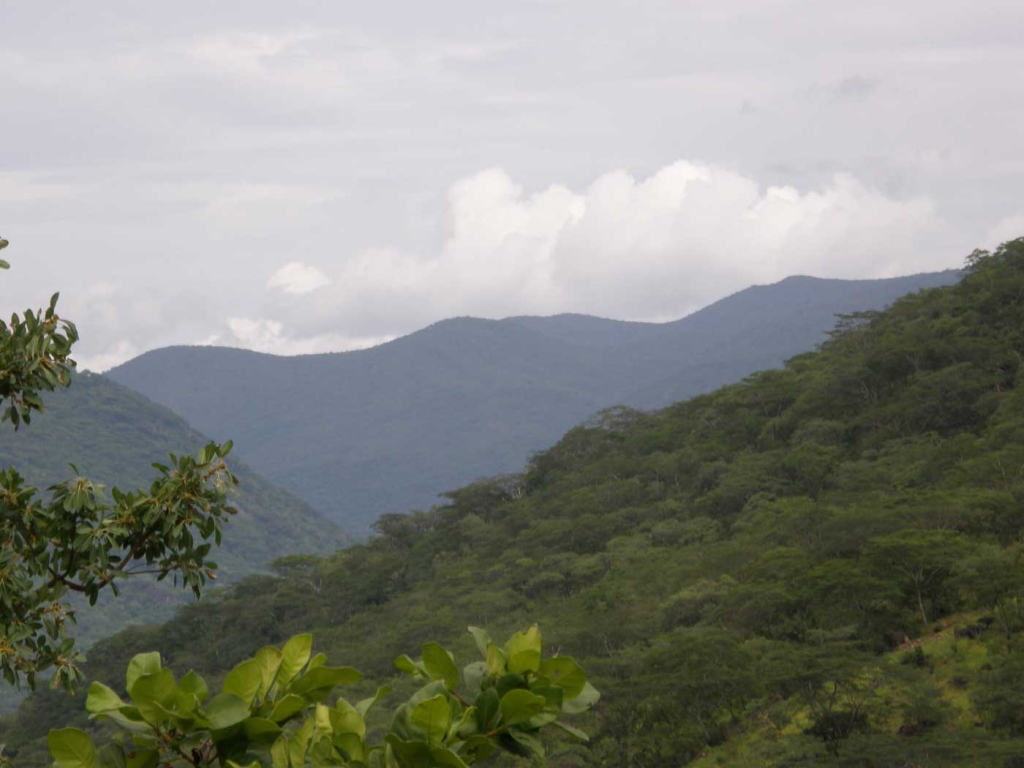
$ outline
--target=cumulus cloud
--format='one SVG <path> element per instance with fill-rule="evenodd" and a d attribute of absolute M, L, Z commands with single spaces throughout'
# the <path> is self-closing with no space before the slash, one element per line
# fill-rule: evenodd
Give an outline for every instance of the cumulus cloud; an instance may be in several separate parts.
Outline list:
<path fill-rule="evenodd" d="M 331 280 L 320 270 L 315 267 L 297 261 L 287 263 L 271 276 L 266 287 L 273 289 L 278 289 L 286 293 L 296 295 L 303 295 L 330 284 Z"/>
<path fill-rule="evenodd" d="M 751 177 L 723 167 L 680 160 L 643 179 L 620 170 L 604 174 L 580 191 L 557 184 L 531 194 L 500 169 L 486 170 L 456 182 L 448 192 L 445 242 L 436 254 L 424 256 L 385 248 L 365 250 L 339 267 L 332 285 L 316 292 L 314 301 L 283 307 L 295 323 L 322 323 L 363 333 L 376 329 L 398 334 L 447 316 L 470 314 L 488 317 L 573 311 L 623 318 L 660 320 L 678 317 L 715 299 L 755 283 L 773 282 L 795 273 L 829 277 L 884 277 L 938 268 L 926 245 L 937 230 L 935 206 L 928 198 L 894 199 L 842 173 L 821 189 L 801 191 L 791 187 L 764 187 Z"/>

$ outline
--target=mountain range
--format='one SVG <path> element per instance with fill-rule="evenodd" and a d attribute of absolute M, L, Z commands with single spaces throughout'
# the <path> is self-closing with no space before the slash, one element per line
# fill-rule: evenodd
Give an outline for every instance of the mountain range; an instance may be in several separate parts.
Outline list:
<path fill-rule="evenodd" d="M 903 294 L 956 282 L 959 272 L 950 271 L 879 280 L 834 280 L 795 276 L 772 285 L 750 287 L 677 321 L 664 323 L 625 322 L 580 315 L 492 319 L 452 318 L 383 345 L 362 351 L 289 357 L 218 347 L 171 347 L 148 352 L 108 372 L 108 377 L 179 413 L 195 427 L 218 439 L 233 439 L 241 457 L 269 479 L 333 519 L 352 535 L 363 535 L 381 514 L 431 506 L 439 494 L 481 477 L 515 471 L 533 454 L 593 413 L 616 404 L 649 410 L 736 381 L 758 370 L 774 367 L 825 340 L 838 314 L 882 309 Z"/>

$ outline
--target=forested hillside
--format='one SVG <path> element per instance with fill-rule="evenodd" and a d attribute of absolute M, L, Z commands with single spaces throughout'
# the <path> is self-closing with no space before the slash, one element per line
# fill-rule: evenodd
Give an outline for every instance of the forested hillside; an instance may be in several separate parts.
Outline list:
<path fill-rule="evenodd" d="M 253 576 L 212 600 L 188 607 L 163 627 L 133 628 L 93 648 L 87 673 L 120 688 L 126 662 L 135 651 L 156 650 L 180 673 L 191 667 L 214 678 L 260 647 L 306 629 L 334 662 L 354 665 L 376 684 L 394 675 L 393 659 L 432 638 L 469 654 L 465 625 L 481 625 L 500 635 L 539 621 L 548 645 L 582 662 L 604 697 L 584 725 L 591 743 L 550 742 L 548 766 L 669 766 L 682 765 L 1017 766 L 1024 761 L 1024 567 L 1021 561 L 1024 490 L 1024 251 L 1023 238 L 990 255 L 974 254 L 961 283 L 908 296 L 886 311 L 847 318 L 820 351 L 793 357 L 783 370 L 771 371 L 651 414 L 616 408 L 572 430 L 553 447 L 534 456 L 523 473 L 467 485 L 430 512 L 380 518 L 375 538 L 326 558 L 289 558 L 278 563 L 279 577 Z M 41 691 L 5 727 L 4 738 L 26 765 L 46 763 L 41 738 L 48 727 L 71 721 L 87 728 L 81 700 Z"/>
<path fill-rule="evenodd" d="M 522 317 L 496 321 L 462 318 L 446 321 L 377 348 L 349 353 L 284 358 L 225 348 L 171 348 L 150 352 L 109 372 L 109 376 L 181 414 L 197 429 L 218 439 L 233 439 L 238 454 L 264 475 L 338 521 L 349 533 L 364 533 L 380 514 L 431 506 L 439 493 L 492 474 L 518 470 L 531 453 L 548 445 L 590 414 L 618 403 L 638 408 L 655 408 L 736 381 L 757 370 L 770 368 L 822 341 L 839 313 L 882 308 L 903 294 L 956 281 L 955 271 L 882 280 L 849 281 L 794 277 L 773 285 L 750 288 L 678 321 L 661 324 L 620 322 L 584 316 Z"/>
<path fill-rule="evenodd" d="M 149 486 L 157 472 L 151 466 L 152 462 L 166 462 L 169 453 L 196 452 L 209 441 L 176 415 L 132 391 L 105 378 L 90 374 L 76 375 L 70 388 L 46 395 L 46 412 L 18 431 L 0 430 L 0 467 L 14 466 L 30 483 L 42 488 L 76 476 L 70 462 L 74 462 L 81 475 L 110 487 L 117 486 L 124 490 Z M 288 552 L 327 553 L 342 545 L 344 536 L 334 523 L 237 461 L 231 464 L 240 480 L 240 489 L 233 502 L 240 512 L 228 521 L 224 546 L 216 555 L 221 579 L 229 581 L 263 570 L 270 561 Z M 126 584 L 120 599 L 105 593 L 95 608 L 80 612 L 75 636 L 86 645 L 131 623 L 161 622 L 171 616 L 176 607 L 189 599 L 190 593 L 141 578 Z"/>

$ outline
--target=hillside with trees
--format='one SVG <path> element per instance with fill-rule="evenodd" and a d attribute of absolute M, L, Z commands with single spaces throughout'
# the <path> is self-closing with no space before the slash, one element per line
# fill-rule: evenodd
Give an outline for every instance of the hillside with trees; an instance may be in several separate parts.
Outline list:
<path fill-rule="evenodd" d="M 547 766 L 777 765 L 1014 766 L 1024 762 L 1024 562 L 1024 238 L 989 253 L 972 254 L 961 283 L 906 296 L 885 311 L 847 316 L 820 349 L 738 383 L 652 413 L 615 408 L 571 430 L 555 446 L 534 456 L 524 472 L 465 485 L 431 511 L 380 517 L 374 538 L 325 558 L 291 556 L 275 563 L 276 575 L 251 576 L 211 599 L 185 608 L 164 626 L 132 628 L 94 647 L 85 674 L 121 690 L 125 665 L 134 653 L 157 650 L 178 675 L 191 668 L 217 682 L 239 661 L 300 631 L 313 631 L 316 649 L 401 693 L 410 689 L 393 667 L 395 658 L 435 639 L 464 657 L 474 649 L 465 626 L 478 624 L 499 637 L 538 622 L 547 646 L 578 659 L 602 694 L 600 705 L 576 724 L 592 737 L 587 745 L 560 735 L 546 739 Z M 41 690 L 3 725 L 3 738 L 25 766 L 49 762 L 43 740 L 48 728 L 68 723 L 92 730 L 79 697 Z M 368 734 L 387 725 L 371 718 Z"/>
<path fill-rule="evenodd" d="M 99 375 L 73 374 L 70 387 L 45 395 L 46 413 L 15 431 L 0 431 L 0 468 L 15 467 L 29 484 L 42 489 L 80 475 L 107 487 L 135 488 L 148 486 L 154 477 L 153 463 L 167 463 L 168 455 L 197 453 L 210 440 L 188 426 L 182 418 L 136 393 Z M 239 511 L 225 522 L 225 542 L 215 555 L 222 583 L 265 570 L 268 563 L 286 553 L 331 553 L 346 540 L 336 524 L 236 460 L 232 461 L 232 470 L 241 482 L 230 501 Z M 188 598 L 187 593 L 148 581 L 138 580 L 124 586 L 120 598 L 104 594 L 89 611 L 80 611 L 73 634 L 86 646 L 129 624 L 151 623 L 165 620 Z"/>
<path fill-rule="evenodd" d="M 109 372 L 109 377 L 172 409 L 205 434 L 234 441 L 238 455 L 271 480 L 339 522 L 351 534 L 362 535 L 379 515 L 432 506 L 440 493 L 489 475 L 518 470 L 530 456 L 597 411 L 617 404 L 649 410 L 740 380 L 755 371 L 780 366 L 786 358 L 813 348 L 834 325 L 836 313 L 881 309 L 903 294 L 956 281 L 956 271 L 880 280 L 828 280 L 794 276 L 777 284 L 746 289 L 680 320 L 664 324 L 622 322 L 577 315 L 511 318 L 499 321 L 462 318 L 448 320 L 376 348 L 354 352 L 285 358 L 226 348 L 182 347 L 151 351 Z"/>

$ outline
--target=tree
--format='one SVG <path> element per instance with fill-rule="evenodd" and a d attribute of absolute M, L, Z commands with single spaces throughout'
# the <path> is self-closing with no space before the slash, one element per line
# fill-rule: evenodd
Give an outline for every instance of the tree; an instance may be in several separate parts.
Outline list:
<path fill-rule="evenodd" d="M 339 686 L 359 682 L 362 676 L 350 667 L 328 667 L 323 653 L 312 655 L 313 640 L 309 633 L 293 637 L 280 648 L 267 646 L 226 674 L 221 692 L 211 697 L 207 683 L 193 671 L 177 680 L 156 652 L 136 655 L 128 666 L 125 688 L 131 702 L 125 702 L 112 688 L 94 681 L 85 705 L 93 717 L 121 728 L 120 739 L 97 750 L 88 734 L 73 727 L 51 731 L 47 740 L 57 768 L 116 768 L 159 765 L 247 767 L 360 766 L 372 768 L 467 767 L 500 752 L 543 760 L 546 751 L 537 733 L 550 724 L 585 742 L 588 736 L 559 717 L 585 712 L 600 698 L 575 660 L 563 656 L 542 659 L 542 639 L 536 625 L 498 647 L 483 629 L 469 628 L 485 661 L 469 663 L 460 675 L 452 654 L 436 643 L 424 644 L 419 661 L 402 655 L 395 662 L 396 669 L 427 683 L 395 710 L 390 728 L 379 744 L 368 743 L 367 714 L 390 689 L 378 688 L 375 695 L 353 704 L 340 697 L 327 704 Z"/>
<path fill-rule="evenodd" d="M 75 614 L 63 600 L 69 592 L 80 592 L 93 604 L 106 587 L 117 594 L 117 580 L 143 573 L 156 574 L 159 580 L 171 576 L 198 596 L 207 579 L 214 577 L 215 563 L 206 559 L 214 542 L 220 544 L 223 517 L 235 512 L 228 502 L 228 490 L 237 482 L 224 462 L 232 444 L 208 444 L 197 457 L 171 455 L 169 465 L 154 465 L 159 474 L 148 490 L 124 492 L 114 487 L 108 501 L 102 487 L 82 477 L 53 486 L 45 499 L 13 468 L 0 469 L 0 669 L 7 683 L 34 686 L 37 673 L 52 670 L 52 681 L 70 688 L 81 677 L 68 627 Z M 16 430 L 44 410 L 40 393 L 71 385 L 75 364 L 69 355 L 78 335 L 74 324 L 57 315 L 58 294 L 54 294 L 47 309 L 12 315 L 9 324 L 0 321 L 0 423 L 10 421 Z M 10 268 L 8 263 L 0 260 L 0 269 Z M 0 249 L 9 243 L 0 238 Z"/>

